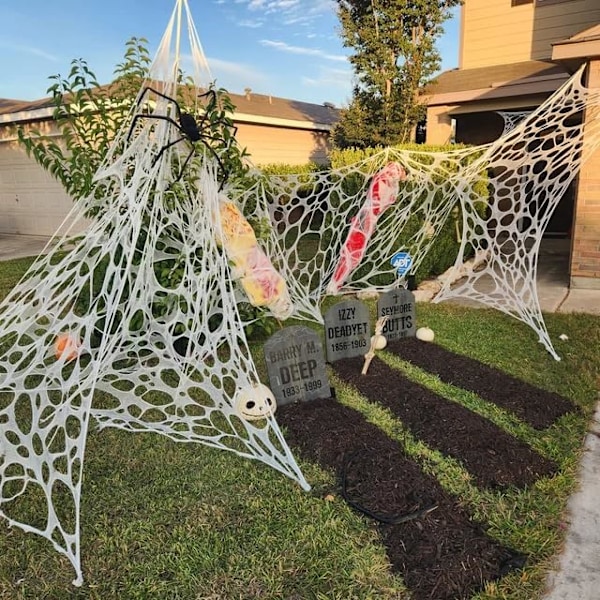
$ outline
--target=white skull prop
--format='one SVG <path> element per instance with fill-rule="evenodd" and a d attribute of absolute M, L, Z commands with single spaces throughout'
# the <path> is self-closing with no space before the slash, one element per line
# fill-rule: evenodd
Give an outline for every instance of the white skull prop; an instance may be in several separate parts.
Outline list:
<path fill-rule="evenodd" d="M 277 406 L 275 398 L 272 392 L 266 385 L 259 383 L 241 389 L 237 392 L 235 402 L 236 412 L 239 417 L 248 421 L 263 419 L 274 414 Z"/>

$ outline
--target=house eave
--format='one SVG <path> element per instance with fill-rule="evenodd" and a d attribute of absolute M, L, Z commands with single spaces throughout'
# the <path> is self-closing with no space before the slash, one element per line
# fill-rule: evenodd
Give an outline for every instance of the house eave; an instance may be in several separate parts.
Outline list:
<path fill-rule="evenodd" d="M 552 93 L 568 79 L 568 74 L 556 74 L 540 77 L 535 77 L 513 81 L 499 82 L 492 82 L 488 87 L 470 90 L 464 90 L 431 95 L 426 101 L 427 106 L 448 105 L 485 100 L 494 100 L 519 96 L 531 96 Z"/>
<path fill-rule="evenodd" d="M 333 125 L 329 124 L 307 121 L 270 117 L 234 112 L 233 119 L 235 123 L 242 123 L 262 125 L 286 128 L 320 131 L 331 131 Z"/>
<path fill-rule="evenodd" d="M 561 61 L 578 60 L 582 61 L 594 57 L 600 57 L 600 36 L 595 36 L 587 39 L 575 40 L 567 40 L 554 44 L 552 50 L 552 59 L 555 61 Z"/>
<path fill-rule="evenodd" d="M 329 132 L 332 128 L 331 124 L 272 117 L 268 117 L 244 113 L 234 112 L 232 116 L 234 122 L 294 129 L 318 131 L 325 131 Z M 49 120 L 53 119 L 54 107 L 47 107 L 38 109 L 0 114 L 0 125 L 12 125 Z"/>

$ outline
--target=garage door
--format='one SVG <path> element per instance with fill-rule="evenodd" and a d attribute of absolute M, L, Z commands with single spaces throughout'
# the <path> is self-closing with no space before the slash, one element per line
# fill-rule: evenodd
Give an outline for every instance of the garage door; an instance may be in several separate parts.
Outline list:
<path fill-rule="evenodd" d="M 26 155 L 23 149 L 14 143 L 0 143 L 0 233 L 7 233 L 50 236 L 56 232 L 73 207 L 73 202 L 58 182 Z M 84 227 L 82 223 L 73 233 L 80 233 Z"/>

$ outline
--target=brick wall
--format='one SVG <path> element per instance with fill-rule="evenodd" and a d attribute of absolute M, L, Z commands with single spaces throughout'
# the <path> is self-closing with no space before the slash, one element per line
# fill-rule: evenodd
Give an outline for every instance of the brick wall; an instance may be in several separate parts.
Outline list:
<path fill-rule="evenodd" d="M 576 197 L 574 228 L 572 238 L 571 269 L 571 287 L 600 289 L 600 150 L 597 150 L 582 166 L 580 173 Z M 591 61 L 588 67 L 588 87 L 600 88 L 600 58 Z"/>

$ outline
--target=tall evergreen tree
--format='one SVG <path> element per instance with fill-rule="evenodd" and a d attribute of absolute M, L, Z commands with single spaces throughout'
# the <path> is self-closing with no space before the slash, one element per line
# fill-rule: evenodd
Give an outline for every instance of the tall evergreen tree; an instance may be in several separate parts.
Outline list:
<path fill-rule="evenodd" d="M 418 100 L 418 91 L 428 83 L 439 70 L 442 61 L 434 43 L 443 31 L 442 25 L 451 15 L 451 8 L 461 4 L 463 0 L 337 0 L 343 46 L 354 49 L 350 59 L 355 74 L 355 85 L 350 106 L 342 111 L 341 119 L 334 132 L 335 144 L 340 147 L 389 145 L 407 142 L 416 123 L 424 117 L 425 108 Z"/>

